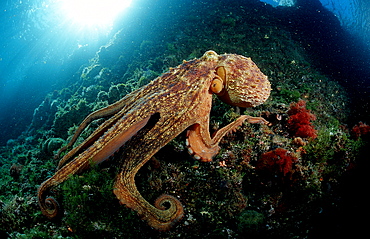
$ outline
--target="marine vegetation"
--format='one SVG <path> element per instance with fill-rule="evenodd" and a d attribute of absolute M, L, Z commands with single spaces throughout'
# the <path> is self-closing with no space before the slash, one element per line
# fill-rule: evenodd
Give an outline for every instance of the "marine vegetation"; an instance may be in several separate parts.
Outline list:
<path fill-rule="evenodd" d="M 302 100 L 301 100 L 296 103 L 291 103 L 290 108 L 287 112 L 289 116 L 289 118 L 287 122 L 288 131 L 291 135 L 292 136 L 296 137 L 309 138 L 307 137 L 313 138 L 313 139 L 317 137 L 316 131 L 313 126 L 311 121 L 316 120 L 316 118 L 310 111 L 306 109 L 306 102 Z"/>
<path fill-rule="evenodd" d="M 266 171 L 270 171 L 271 175 L 281 174 L 283 175 L 279 177 L 286 176 L 291 176 L 293 167 L 297 160 L 297 158 L 289 152 L 286 150 L 282 148 L 278 148 L 276 149 L 262 154 L 259 160 L 257 161 L 256 166 L 256 170 Z"/>

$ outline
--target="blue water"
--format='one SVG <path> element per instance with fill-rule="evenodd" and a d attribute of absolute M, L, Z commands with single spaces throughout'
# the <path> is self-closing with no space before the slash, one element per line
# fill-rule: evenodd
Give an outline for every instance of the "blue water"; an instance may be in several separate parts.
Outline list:
<path fill-rule="evenodd" d="M 0 138 L 0 145 L 5 145 L 8 139 L 15 138 L 29 126 L 35 108 L 42 102 L 48 92 L 61 89 L 71 83 L 73 76 L 82 65 L 88 63 L 102 45 L 106 44 L 117 30 L 123 28 L 140 28 L 140 23 L 131 21 L 130 17 L 136 14 L 143 14 L 143 20 L 151 11 L 151 7 L 154 3 L 157 9 L 161 9 L 158 5 L 167 5 L 169 1 L 138 0 L 133 2 L 128 11 L 124 11 L 112 27 L 97 29 L 76 28 L 71 22 L 66 21 L 57 4 L 57 0 L 9 0 L 0 2 L 0 107 L 0 126 L 3 132 Z M 363 97 L 367 95 L 370 83 L 369 76 L 369 33 L 370 9 L 368 0 L 297 0 L 292 7 L 277 7 L 279 1 L 273 0 L 262 0 L 276 7 L 277 11 L 291 11 L 287 8 L 296 9 L 287 22 L 299 34 L 307 34 L 307 43 L 312 45 L 312 51 L 319 52 L 328 48 L 333 48 L 335 53 L 330 56 L 323 54 L 321 60 L 327 64 L 323 68 L 325 74 L 333 75 L 352 91 L 360 91 L 360 101 L 367 101 Z M 140 34 L 163 35 L 166 31 L 156 33 L 157 29 L 146 29 Z M 331 28 L 337 20 L 341 23 L 343 31 Z M 191 0 L 180 1 L 183 9 L 191 5 Z M 127 39 L 134 39 L 140 36 L 132 35 L 128 30 Z M 317 38 L 324 43 L 317 46 Z M 331 37 L 326 33 L 332 29 Z M 161 16 L 159 12 L 152 16 Z M 285 1 L 286 6 L 291 1 Z M 257 0 L 243 0 L 247 1 L 259 1 Z M 282 18 L 287 15 L 282 14 Z M 366 108 L 363 113 L 366 114 Z"/>
<path fill-rule="evenodd" d="M 370 42 L 369 38 L 370 32 L 370 1 L 366 0 L 320 0 L 321 5 L 333 13 L 338 19 L 341 23 L 342 26 L 352 34 L 360 38 L 365 42 L 368 47 L 370 47 Z M 294 4 L 297 0 L 260 0 L 275 7 L 281 6 L 282 7 L 288 5 Z M 311 2 L 309 0 L 304 2 Z M 298 0 L 298 5 L 300 1 Z"/>

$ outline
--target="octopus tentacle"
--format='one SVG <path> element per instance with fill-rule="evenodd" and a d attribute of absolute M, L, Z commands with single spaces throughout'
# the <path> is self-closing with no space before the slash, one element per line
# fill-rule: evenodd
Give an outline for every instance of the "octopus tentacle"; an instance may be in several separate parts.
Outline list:
<path fill-rule="evenodd" d="M 45 212 L 43 214 L 47 216 L 49 218 L 53 218 L 57 217 L 60 213 L 60 207 L 58 202 L 52 197 L 49 197 L 45 199 Z"/>
<path fill-rule="evenodd" d="M 168 230 L 174 226 L 182 218 L 184 214 L 182 205 L 179 200 L 172 196 L 164 194 L 157 198 L 154 204 L 154 206 L 144 199 L 138 191 L 135 184 L 134 175 L 130 177 L 127 176 L 123 170 L 120 175 L 119 174 L 115 183 L 113 192 L 120 201 L 120 203 L 125 205 L 138 213 L 138 214 L 143 220 L 147 221 L 148 225 L 160 231 L 164 231 Z M 166 208 L 165 204 L 169 204 Z"/>
<path fill-rule="evenodd" d="M 62 153 L 73 145 L 79 136 L 86 127 L 93 121 L 97 119 L 107 117 L 113 115 L 115 115 L 106 121 L 102 124 L 82 143 L 70 151 L 59 161 L 57 169 L 58 170 L 64 165 L 71 159 L 93 144 L 97 139 L 103 135 L 105 131 L 106 131 L 116 123 L 118 119 L 122 117 L 125 112 L 117 113 L 125 107 L 126 104 L 132 100 L 132 98 L 136 96 L 138 91 L 132 92 L 119 101 L 116 102 L 108 106 L 98 110 L 92 113 L 85 118 L 76 131 L 73 137 L 69 143 L 65 146 L 60 149 L 54 158 L 59 158 Z"/>
<path fill-rule="evenodd" d="M 140 193 L 137 189 L 135 182 L 135 176 L 139 170 L 158 150 L 169 142 L 173 137 L 173 131 L 171 134 L 170 129 L 178 128 L 181 133 L 188 125 L 177 125 L 177 121 L 181 119 L 181 115 L 173 115 L 171 122 L 161 116 L 163 109 L 159 109 L 159 113 L 153 114 L 145 127 L 141 130 L 128 142 L 124 146 L 122 150 L 122 162 L 121 171 L 117 177 L 114 186 L 114 193 L 120 202 L 133 210 L 154 229 L 162 231 L 168 230 L 175 225 L 184 216 L 183 207 L 179 200 L 172 196 L 164 194 L 157 199 L 153 205 L 148 202 Z M 140 149 L 136 148 L 140 143 Z M 141 140 L 145 137 L 145 141 Z"/>
<path fill-rule="evenodd" d="M 126 125 L 126 130 L 123 126 L 121 130 L 117 130 L 114 137 L 101 137 L 90 147 L 73 160 L 68 163 L 59 170 L 50 178 L 41 184 L 38 191 L 38 200 L 43 214 L 50 218 L 52 218 L 56 216 L 58 212 L 58 205 L 54 201 L 46 197 L 47 192 L 53 187 L 58 185 L 67 180 L 71 176 L 77 173 L 81 172 L 90 167 L 91 163 L 98 164 L 105 160 L 122 146 L 126 142 L 148 123 L 150 117 L 146 117 L 142 119 L 136 119 L 136 122 L 132 122 L 130 125 Z M 52 202 L 55 207 L 50 207 L 50 202 Z"/>
<path fill-rule="evenodd" d="M 187 134 L 186 144 L 189 152 L 194 158 L 203 162 L 207 162 L 212 161 L 212 157 L 213 157 L 218 153 L 220 148 L 218 145 L 222 138 L 228 133 L 236 130 L 237 127 L 241 126 L 246 119 L 250 123 L 256 123 L 269 124 L 266 120 L 261 117 L 254 117 L 246 115 L 242 115 L 237 119 L 233 122 L 227 125 L 215 132 L 212 138 L 209 137 L 208 122 L 206 125 L 205 123 L 201 124 L 199 123 L 195 124 L 188 129 Z"/>
<path fill-rule="evenodd" d="M 59 205 L 55 199 L 51 197 L 46 197 L 50 189 L 58 185 L 67 180 L 70 176 L 75 174 L 90 166 L 90 161 L 79 158 L 76 160 L 72 161 L 64 166 L 63 170 L 59 171 L 50 178 L 43 182 L 40 186 L 38 190 L 38 202 L 41 209 L 42 213 L 50 219 L 56 217 L 60 212 Z"/>
<path fill-rule="evenodd" d="M 207 128 L 202 124 L 197 123 L 193 125 L 188 129 L 186 137 L 186 145 L 188 149 L 189 154 L 193 156 L 194 158 L 203 162 L 207 162 L 212 161 L 212 157 L 213 157 L 218 153 L 220 148 L 217 144 L 213 144 L 208 129 L 208 125 L 207 123 Z"/>
<path fill-rule="evenodd" d="M 262 124 L 268 124 L 270 123 L 263 118 L 261 117 L 254 117 L 246 115 L 242 115 L 239 117 L 233 122 L 229 124 L 215 132 L 212 138 L 213 142 L 211 143 L 216 144 L 218 144 L 224 136 L 228 133 L 236 130 L 237 128 L 238 127 L 242 125 L 244 121 L 246 121 L 249 123 L 257 124 L 255 123 Z"/>

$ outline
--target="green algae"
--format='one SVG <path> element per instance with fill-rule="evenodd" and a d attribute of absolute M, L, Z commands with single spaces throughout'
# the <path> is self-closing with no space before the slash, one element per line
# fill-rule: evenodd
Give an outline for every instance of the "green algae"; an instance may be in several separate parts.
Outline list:
<path fill-rule="evenodd" d="M 113 193 L 113 182 L 114 176 L 109 172 L 94 168 L 82 176 L 72 176 L 67 182 L 62 185 L 60 194 L 63 202 L 63 208 L 66 214 L 64 222 L 68 227 L 71 235 L 78 238 L 94 237 L 107 238 L 120 236 L 123 237 L 134 237 L 134 233 L 133 229 L 136 228 L 135 223 L 142 223 L 131 210 L 120 205 Z"/>
<path fill-rule="evenodd" d="M 256 238 L 256 237 L 260 238 L 259 236 L 261 233 L 265 228 L 265 217 L 264 215 L 253 210 L 246 210 L 244 211 L 238 215 L 237 219 L 238 223 L 238 227 L 239 233 L 245 236 Z"/>

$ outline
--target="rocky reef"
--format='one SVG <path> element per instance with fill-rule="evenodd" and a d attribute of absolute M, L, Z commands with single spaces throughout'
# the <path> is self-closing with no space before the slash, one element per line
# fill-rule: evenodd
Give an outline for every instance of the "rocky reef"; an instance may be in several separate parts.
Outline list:
<path fill-rule="evenodd" d="M 172 11 L 161 12 L 164 16 L 144 24 L 147 29 L 154 29 L 133 41 L 127 38 L 124 30 L 118 31 L 108 44 L 101 47 L 94 58 L 80 68 L 68 87 L 49 93 L 34 112 L 33 119 L 26 131 L 16 139 L 8 141 L 7 146 L 0 148 L 0 238 L 85 238 L 94 236 L 101 238 L 196 238 L 205 236 L 209 238 L 301 238 L 347 233 L 345 225 L 359 228 L 354 197 L 362 193 L 357 191 L 364 183 L 361 176 L 355 176 L 364 163 L 363 159 L 369 143 L 369 126 L 365 123 L 350 124 L 351 111 L 350 100 L 345 89 L 336 80 L 321 73 L 315 65 L 315 60 L 294 35 L 290 28 L 280 23 L 276 9 L 257 1 L 234 1 L 228 5 L 212 1 L 194 1 L 191 5 L 173 15 Z M 119 156 L 115 156 L 86 173 L 73 177 L 55 189 L 55 195 L 63 205 L 65 211 L 64 216 L 56 221 L 50 221 L 42 215 L 37 203 L 36 194 L 37 187 L 54 173 L 57 162 L 52 158 L 56 151 L 67 142 L 80 122 L 91 112 L 115 102 L 128 93 L 146 84 L 159 75 L 182 62 L 199 56 L 211 49 L 219 53 L 235 53 L 250 57 L 269 78 L 273 89 L 266 103 L 253 109 L 231 108 L 215 98 L 211 115 L 211 132 L 236 119 L 240 113 L 263 117 L 270 122 L 271 126 L 243 124 L 236 132 L 225 137 L 221 143 L 221 152 L 209 163 L 201 163 L 191 158 L 185 144 L 185 134 L 180 135 L 156 154 L 137 174 L 136 183 L 143 196 L 150 202 L 163 193 L 174 195 L 185 205 L 184 217 L 178 226 L 167 232 L 154 231 L 138 218 L 128 209 L 120 205 L 112 193 L 113 181 L 118 169 Z M 77 143 L 87 137 L 102 121 L 96 120 L 82 134 Z M 182 8 L 164 4 L 165 9 Z M 170 18 L 172 22 L 170 27 L 163 21 Z M 352 223 L 346 219 L 348 215 L 355 219 Z"/>

